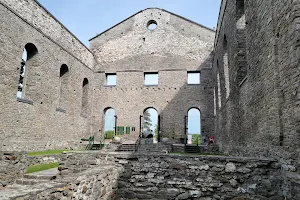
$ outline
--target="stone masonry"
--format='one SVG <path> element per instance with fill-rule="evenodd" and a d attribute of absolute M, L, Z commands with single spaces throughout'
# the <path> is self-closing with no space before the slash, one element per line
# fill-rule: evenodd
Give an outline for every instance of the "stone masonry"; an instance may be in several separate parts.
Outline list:
<path fill-rule="evenodd" d="M 280 0 L 268 1 L 252 0 L 246 1 L 240 0 L 234 1 L 222 0 L 215 41 L 215 52 L 213 64 L 213 74 L 215 93 L 215 130 L 217 141 L 222 150 L 236 155 L 274 157 L 289 160 L 295 160 L 299 163 L 300 121 L 299 86 L 300 82 L 299 53 L 298 47 L 299 39 L 299 9 L 300 1 Z"/>
<path fill-rule="evenodd" d="M 154 8 L 144 10 L 130 17 L 117 25 L 95 37 L 90 40 L 90 48 L 95 56 L 95 70 L 100 86 L 95 89 L 95 103 L 99 111 L 95 113 L 96 119 L 101 119 L 104 109 L 108 107 L 113 107 L 116 111 L 118 118 L 118 125 L 127 126 L 139 127 L 139 117 L 147 107 L 151 107 L 155 108 L 160 116 L 161 137 L 165 137 L 177 139 L 183 138 L 184 128 L 184 117 L 190 108 L 195 107 L 201 111 L 202 132 L 209 135 L 213 133 L 212 110 L 208 110 L 212 105 L 211 71 L 214 31 L 168 12 L 164 10 Z M 201 85 L 187 85 L 187 71 L 197 71 L 201 72 Z M 153 72 L 158 73 L 158 86 L 144 86 L 144 73 Z M 115 87 L 105 86 L 105 73 L 116 73 L 117 77 L 117 83 Z M 147 23 L 151 20 L 155 20 L 157 27 L 155 30 L 147 30 Z M 100 127 L 101 130 L 101 123 L 98 123 Z"/>
<path fill-rule="evenodd" d="M 167 155 L 158 152 L 152 155 L 142 152 L 131 154 L 125 153 L 113 154 L 102 152 L 70 152 L 58 155 L 51 155 L 28 157 L 25 153 L 15 152 L 1 152 L 2 164 L 6 164 L 6 168 L 1 166 L 0 170 L 7 172 L 0 175 L 0 199 L 15 199 L 20 200 L 43 199 L 115 199 L 150 199 L 154 200 L 173 199 L 227 200 L 281 200 L 285 199 L 296 200 L 300 198 L 299 193 L 300 183 L 296 181 L 297 173 L 291 165 L 283 164 L 273 159 L 263 159 L 239 157 L 221 156 L 175 155 Z M 34 163 L 42 163 L 55 161 L 60 162 L 59 173 L 46 180 L 47 176 L 15 174 L 19 169 L 21 173 L 24 167 Z M 3 180 L 12 175 L 9 182 Z"/>
<path fill-rule="evenodd" d="M 156 109 L 160 117 L 160 138 L 166 137 L 178 141 L 184 139 L 184 118 L 190 108 L 198 108 L 201 113 L 201 131 L 203 135 L 212 135 L 214 131 L 213 107 L 212 68 L 214 31 L 206 27 L 164 10 L 156 8 L 150 8 L 139 12 L 106 31 L 96 36 L 90 40 L 90 50 L 85 46 L 36 1 L 18 1 L 2 0 L 0 5 L 1 11 L 1 55 L 2 59 L 1 86 L 1 135 L 1 149 L 6 150 L 10 149 L 19 150 L 47 149 L 60 148 L 80 148 L 79 142 L 81 138 L 86 138 L 93 135 L 98 141 L 103 136 L 104 128 L 104 113 L 107 108 L 114 108 L 117 116 L 117 126 L 124 126 L 135 127 L 131 138 L 134 142 L 140 130 L 140 117 L 145 109 L 151 107 Z M 24 93 L 21 99 L 16 97 L 19 76 L 21 57 L 24 47 L 30 53 L 27 44 L 33 46 L 35 50 L 26 62 L 26 71 L 24 81 Z M 144 86 L 144 73 L 158 73 L 158 86 Z M 200 72 L 200 84 L 193 85 L 187 84 L 187 72 Z M 107 86 L 106 81 L 106 75 L 114 73 L 117 77 L 117 86 Z M 157 25 L 156 30 L 150 30 L 146 27 L 151 22 Z M 82 89 L 85 82 L 86 88 Z"/>
<path fill-rule="evenodd" d="M 266 157 L 271 160 L 262 170 L 258 161 L 258 171 L 254 168 L 236 175 L 226 171 L 227 161 L 201 161 L 195 164 L 193 159 L 182 161 L 187 168 L 186 173 L 204 173 L 219 183 L 226 182 L 216 190 L 233 198 L 244 198 L 239 194 L 234 196 L 232 192 L 237 188 L 245 189 L 247 198 L 266 199 L 299 198 L 300 136 L 300 41 L 299 29 L 300 0 L 237 0 L 233 1 L 222 0 L 216 31 L 159 8 L 149 8 L 136 13 L 113 27 L 90 39 L 90 49 L 85 46 L 36 0 L 0 0 L 0 122 L 0 141 L 1 151 L 13 150 L 18 151 L 53 149 L 83 149 L 80 139 L 94 136 L 99 143 L 104 134 L 104 113 L 107 108 L 115 108 L 118 126 L 128 126 L 136 129 L 132 134 L 126 135 L 126 139 L 135 142 L 140 132 L 140 117 L 146 108 L 155 108 L 159 115 L 160 138 L 168 138 L 168 142 L 179 143 L 183 141 L 185 130 L 184 118 L 190 108 L 197 108 L 201 113 L 201 136 L 214 135 L 222 153 L 238 156 Z M 202 186 L 194 191 L 186 189 L 187 185 L 174 189 L 181 181 L 171 174 L 163 179 L 158 178 L 153 182 L 149 181 L 154 176 L 161 177 L 160 173 L 170 173 L 169 167 L 164 166 L 157 169 L 150 168 L 146 178 L 150 185 L 161 184 L 162 193 L 168 192 L 171 180 L 173 198 L 179 199 L 196 198 L 200 195 L 213 199 L 219 199 Z M 127 176 L 133 181 L 128 185 L 130 193 L 120 190 L 120 195 L 141 198 L 136 190 L 140 190 L 139 181 L 145 182 L 145 177 L 141 178 Z M 3 157 L 2 167 L 11 166 L 22 171 L 31 159 L 15 161 L 13 155 L 8 154 Z M 144 77 L 146 73 L 158 73 L 158 85 L 144 86 Z M 191 85 L 187 83 L 187 72 L 200 72 L 200 84 Z M 115 86 L 106 85 L 106 76 L 114 73 L 118 79 Z M 27 51 L 26 70 L 22 75 L 21 60 L 24 47 Z M 136 161 L 153 163 L 162 162 L 159 158 L 151 157 L 144 160 L 140 157 Z M 133 160 L 130 164 L 134 172 L 139 177 L 141 170 L 136 168 L 140 163 Z M 19 176 L 1 171 L 6 182 Z M 280 163 L 282 173 L 277 174 L 276 162 Z M 238 162 L 234 166 L 247 168 L 247 164 Z M 149 24 L 155 24 L 156 28 L 152 30 L 147 29 Z M 22 87 L 22 95 L 17 97 L 17 90 Z M 215 171 L 218 162 L 223 170 Z M 156 194 L 160 198 L 158 191 L 148 191 Z M 172 160 L 178 158 L 164 158 Z"/>

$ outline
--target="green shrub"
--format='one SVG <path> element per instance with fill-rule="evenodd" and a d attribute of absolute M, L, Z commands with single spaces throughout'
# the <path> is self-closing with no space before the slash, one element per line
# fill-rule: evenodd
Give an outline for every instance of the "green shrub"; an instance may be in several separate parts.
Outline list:
<path fill-rule="evenodd" d="M 114 131 L 110 130 L 111 131 L 105 131 L 105 139 L 113 139 L 114 135 L 115 135 Z"/>

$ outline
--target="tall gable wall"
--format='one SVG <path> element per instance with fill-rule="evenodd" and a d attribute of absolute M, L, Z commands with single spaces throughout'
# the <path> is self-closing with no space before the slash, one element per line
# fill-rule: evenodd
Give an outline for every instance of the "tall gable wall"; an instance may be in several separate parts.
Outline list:
<path fill-rule="evenodd" d="M 192 68 L 205 60 L 213 50 L 212 44 L 214 37 L 214 31 L 206 28 L 163 10 L 162 9 L 147 9 L 140 12 L 112 28 L 90 40 L 90 47 L 95 56 L 97 63 L 96 69 L 108 71 L 135 69 L 144 69 L 153 63 L 152 70 L 175 68 Z M 162 65 L 155 64 L 161 64 L 164 59 L 173 60 L 179 57 L 190 62 L 182 62 L 177 64 L 166 62 Z M 152 31 L 147 29 L 147 23 L 151 20 L 157 21 L 157 28 Z M 143 63 L 139 63 L 139 66 L 132 65 L 128 66 L 125 65 L 126 59 L 130 65 L 137 56 L 141 61 L 147 58 Z"/>
<path fill-rule="evenodd" d="M 213 130 L 213 113 L 211 108 L 213 103 L 213 96 L 211 84 L 211 67 L 213 47 L 214 31 L 178 16 L 163 10 L 154 8 L 149 8 L 138 13 L 90 40 L 91 51 L 94 53 L 96 62 L 95 69 L 99 83 L 96 89 L 95 101 L 98 112 L 95 112 L 95 119 L 99 119 L 98 125 L 100 130 L 104 127 L 102 118 L 105 108 L 113 107 L 116 111 L 117 119 L 117 126 L 126 126 L 135 127 L 138 133 L 140 125 L 139 119 L 145 109 L 150 107 L 155 108 L 160 116 L 160 137 L 165 137 L 178 140 L 184 138 L 184 118 L 187 114 L 189 109 L 194 107 L 199 109 L 201 113 L 201 131 L 203 136 L 212 134 Z M 144 73 L 153 72 L 158 73 L 158 85 L 152 86 L 144 86 Z M 196 85 L 191 85 L 187 84 L 187 71 L 196 71 L 201 73 L 201 83 Z M 106 73 L 116 73 L 117 78 L 117 82 L 116 86 L 106 86 Z M 157 24 L 156 30 L 147 30 L 147 25 L 150 20 L 155 20 Z"/>

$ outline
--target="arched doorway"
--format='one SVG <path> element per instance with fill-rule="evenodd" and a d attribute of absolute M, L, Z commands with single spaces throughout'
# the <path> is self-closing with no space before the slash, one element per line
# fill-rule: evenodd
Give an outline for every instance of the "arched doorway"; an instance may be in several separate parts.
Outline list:
<path fill-rule="evenodd" d="M 105 109 L 104 110 L 104 132 L 106 139 L 112 139 L 113 136 L 114 138 L 116 126 L 116 113 L 114 108 L 109 107 Z"/>
<path fill-rule="evenodd" d="M 201 142 L 201 119 L 200 110 L 197 108 L 192 108 L 188 110 L 188 119 L 187 144 L 200 144 Z"/>
<path fill-rule="evenodd" d="M 149 107 L 145 109 L 143 113 L 143 124 L 142 137 L 145 138 L 153 138 L 153 143 L 158 143 L 159 131 L 158 113 L 156 109 L 152 107 Z"/>

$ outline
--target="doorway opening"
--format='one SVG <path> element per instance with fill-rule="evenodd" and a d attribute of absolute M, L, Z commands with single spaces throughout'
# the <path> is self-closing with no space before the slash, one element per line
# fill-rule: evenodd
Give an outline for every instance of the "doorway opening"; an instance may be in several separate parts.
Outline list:
<path fill-rule="evenodd" d="M 143 123 L 142 134 L 142 138 L 146 138 L 150 139 L 151 138 L 153 143 L 157 143 L 159 139 L 159 122 L 158 118 L 159 118 L 157 110 L 151 107 L 147 108 L 146 108 L 143 113 Z"/>
<path fill-rule="evenodd" d="M 104 109 L 104 129 L 105 139 L 113 139 L 114 135 L 115 137 L 116 129 L 116 113 L 114 108 L 109 107 L 109 108 Z"/>
<path fill-rule="evenodd" d="M 201 121 L 200 110 L 197 108 L 190 108 L 188 112 L 188 119 L 187 144 L 201 144 Z"/>

